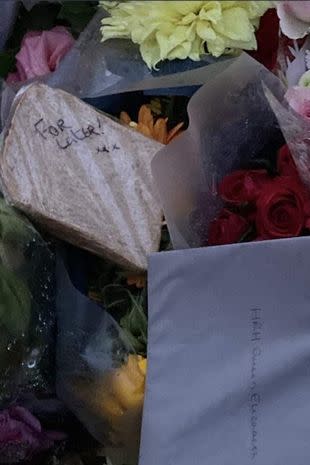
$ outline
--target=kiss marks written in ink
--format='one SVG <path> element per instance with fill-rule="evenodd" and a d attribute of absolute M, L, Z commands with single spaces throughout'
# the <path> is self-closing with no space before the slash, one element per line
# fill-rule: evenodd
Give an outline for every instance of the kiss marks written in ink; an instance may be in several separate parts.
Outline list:
<path fill-rule="evenodd" d="M 107 148 L 106 144 L 101 146 L 97 148 L 97 153 L 110 153 L 111 150 Z M 120 148 L 117 144 L 113 144 L 112 149 L 112 151 L 119 150 L 120 150 Z"/>
<path fill-rule="evenodd" d="M 40 118 L 34 125 L 35 133 L 39 135 L 42 139 L 47 140 L 52 138 L 56 143 L 59 149 L 65 150 L 72 145 L 77 144 L 89 138 L 100 137 L 105 134 L 102 124 L 98 117 L 96 123 L 83 126 L 78 128 L 74 128 L 66 123 L 63 118 L 58 119 L 55 123 L 51 124 L 47 123 L 44 118 Z M 113 143 L 111 148 L 106 145 L 107 144 L 99 145 L 98 144 L 97 153 L 109 153 L 113 151 L 121 149 L 117 144 Z"/>

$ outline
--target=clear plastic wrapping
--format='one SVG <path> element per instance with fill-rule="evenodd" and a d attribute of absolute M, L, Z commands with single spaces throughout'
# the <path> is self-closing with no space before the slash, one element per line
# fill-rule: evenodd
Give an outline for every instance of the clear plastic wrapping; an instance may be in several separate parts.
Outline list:
<path fill-rule="evenodd" d="M 218 62 L 222 68 L 226 66 L 226 57 L 218 60 L 206 54 L 199 63 L 188 60 L 178 60 L 162 63 L 159 71 L 151 71 L 143 61 L 137 46 L 128 40 L 115 39 L 102 43 L 100 33 L 101 18 L 107 14 L 101 9 L 81 34 L 75 45 L 62 61 L 56 71 L 38 79 L 43 82 L 53 87 L 60 88 L 83 99 L 100 97 L 130 91 L 201 85 L 207 80 L 210 73 L 207 65 Z M 12 86 L 4 85 L 1 109 L 1 120 L 4 127 L 16 92 L 29 81 Z"/>
<path fill-rule="evenodd" d="M 215 217 L 221 206 L 221 202 L 217 195 L 217 183 L 228 173 L 254 159 L 270 145 L 270 141 L 280 133 L 276 117 L 263 91 L 267 88 L 275 101 L 282 101 L 284 96 L 284 87 L 278 78 L 257 62 L 244 53 L 222 72 L 210 79 L 190 100 L 188 110 L 190 122 L 188 130 L 168 146 L 162 149 L 155 157 L 152 164 L 155 181 L 161 196 L 164 211 L 175 248 L 197 247 L 206 243 L 209 222 Z"/>
<path fill-rule="evenodd" d="M 10 207 L 0 197 L 0 402 L 1 406 L 29 390 L 34 392 L 48 390 L 53 381 L 53 366 L 51 349 L 55 318 L 55 275 L 53 255 L 43 240 L 29 222 Z"/>
<path fill-rule="evenodd" d="M 124 332 L 112 317 L 102 308 L 78 292 L 73 286 L 61 261 L 58 266 L 57 275 L 59 280 L 57 301 L 58 315 L 57 368 L 57 391 L 58 395 L 86 427 L 97 440 L 105 446 L 107 455 L 113 458 L 113 464 L 121 464 L 136 465 L 138 461 L 141 421 L 143 405 L 146 363 L 145 359 L 135 353 Z"/>

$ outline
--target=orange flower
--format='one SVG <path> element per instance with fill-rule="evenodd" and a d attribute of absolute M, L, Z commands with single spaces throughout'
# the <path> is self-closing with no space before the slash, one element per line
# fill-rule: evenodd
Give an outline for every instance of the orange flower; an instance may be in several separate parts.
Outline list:
<path fill-rule="evenodd" d="M 134 285 L 139 289 L 145 288 L 146 284 L 146 276 L 144 275 L 128 275 L 127 278 L 127 285 L 132 286 Z"/>
<path fill-rule="evenodd" d="M 185 123 L 181 122 L 168 132 L 167 126 L 168 118 L 158 118 L 155 122 L 150 108 L 146 105 L 142 105 L 139 111 L 138 119 L 138 123 L 132 121 L 130 117 L 127 112 L 121 112 L 120 117 L 121 122 L 126 124 L 140 132 L 146 136 L 154 139 L 163 144 L 167 144 L 170 142 L 182 132 L 181 129 Z"/>

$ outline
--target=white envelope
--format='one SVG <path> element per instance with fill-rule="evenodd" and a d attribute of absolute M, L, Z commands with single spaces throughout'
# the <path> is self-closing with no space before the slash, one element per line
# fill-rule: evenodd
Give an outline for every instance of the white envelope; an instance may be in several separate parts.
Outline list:
<path fill-rule="evenodd" d="M 305 465 L 310 459 L 310 238 L 301 238 L 260 242 L 159 253 L 151 256 L 149 272 L 149 342 L 147 387 L 143 421 L 140 465 Z"/>

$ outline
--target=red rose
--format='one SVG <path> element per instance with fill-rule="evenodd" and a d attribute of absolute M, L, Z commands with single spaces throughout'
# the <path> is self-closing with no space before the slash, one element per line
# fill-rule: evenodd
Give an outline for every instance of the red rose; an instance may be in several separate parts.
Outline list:
<path fill-rule="evenodd" d="M 263 186 L 268 182 L 270 182 L 271 179 L 266 170 L 260 169 L 262 170 L 243 170 L 235 171 L 231 174 L 225 176 L 219 186 L 219 193 L 224 201 L 237 206 L 253 202 L 255 202 Z"/>
<path fill-rule="evenodd" d="M 256 226 L 258 235 L 265 239 L 293 237 L 299 236 L 305 223 L 304 202 L 304 192 L 302 184 L 292 177 L 278 177 L 272 182 L 266 185 L 260 195 L 257 201 L 257 207 Z"/>
<path fill-rule="evenodd" d="M 249 229 L 250 226 L 246 219 L 237 214 L 230 211 L 226 209 L 223 209 L 219 216 L 211 222 L 209 227 L 208 242 L 209 245 L 220 245 L 236 243 L 240 241 L 241 239 Z"/>
<path fill-rule="evenodd" d="M 277 168 L 280 175 L 287 176 L 295 176 L 299 177 L 299 175 L 295 162 L 287 145 L 284 145 L 278 152 L 277 164 Z"/>
<path fill-rule="evenodd" d="M 303 203 L 305 215 L 310 218 L 310 195 L 309 191 L 300 178 L 300 176 L 296 166 L 295 162 L 289 149 L 287 145 L 285 145 L 279 150 L 278 154 L 277 167 L 278 171 L 281 176 L 289 176 L 295 179 L 297 184 L 296 187 L 299 190 L 303 197 Z"/>

